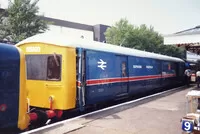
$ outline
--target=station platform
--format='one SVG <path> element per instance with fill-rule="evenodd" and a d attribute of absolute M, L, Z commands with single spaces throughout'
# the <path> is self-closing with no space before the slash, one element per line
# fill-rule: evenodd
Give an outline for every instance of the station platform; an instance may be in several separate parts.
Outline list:
<path fill-rule="evenodd" d="M 133 103 L 128 104 L 117 107 L 110 110 L 106 110 L 95 114 L 89 115 L 83 118 L 78 118 L 74 120 L 68 122 L 64 122 L 50 129 L 46 129 L 39 131 L 31 133 L 34 134 L 91 134 L 181 134 L 182 132 L 180 119 L 186 114 L 186 95 L 188 91 L 196 89 L 196 85 L 192 85 L 189 87 L 181 87 L 180 89 L 172 91 L 159 95 L 155 97 L 151 97 L 147 99 Z"/>
<path fill-rule="evenodd" d="M 151 101 L 134 107 L 132 108 L 115 113 L 116 112 L 111 112 L 106 116 L 93 120 L 91 116 L 90 118 L 92 119 L 87 119 L 84 121 L 80 121 L 82 126 L 76 130 L 74 130 L 70 132 L 67 133 L 70 134 L 180 134 L 182 133 L 180 119 L 185 115 L 186 111 L 186 98 L 185 96 L 189 90 L 196 88 L 195 87 L 191 87 L 189 88 L 184 88 L 184 89 L 180 91 Z"/>

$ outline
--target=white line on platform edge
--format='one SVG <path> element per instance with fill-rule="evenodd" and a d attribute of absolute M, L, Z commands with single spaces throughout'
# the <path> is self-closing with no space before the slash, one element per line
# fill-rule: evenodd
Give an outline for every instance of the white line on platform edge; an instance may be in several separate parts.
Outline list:
<path fill-rule="evenodd" d="M 158 93 L 144 97 L 131 101 L 123 103 L 109 107 L 99 110 L 89 113 L 75 117 L 70 119 L 66 119 L 66 120 L 55 123 L 45 126 L 35 129 L 25 132 L 21 133 L 22 134 L 30 134 L 36 132 L 38 132 L 45 129 L 53 127 L 57 125 L 59 125 L 63 123 L 67 122 L 80 118 L 90 115 L 94 114 L 108 110 L 121 106 L 126 105 L 132 103 L 133 103 L 149 98 L 163 94 L 169 92 L 180 89 L 181 88 L 185 87 L 186 86 L 181 86 L 181 87 L 170 89 L 172 90 L 169 90 Z M 191 87 L 192 88 L 187 88 L 189 89 L 193 88 Z"/>

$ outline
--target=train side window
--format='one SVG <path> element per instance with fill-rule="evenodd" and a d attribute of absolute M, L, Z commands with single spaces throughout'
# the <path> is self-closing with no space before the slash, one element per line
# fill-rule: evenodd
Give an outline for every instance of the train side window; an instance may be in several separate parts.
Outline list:
<path fill-rule="evenodd" d="M 124 61 L 122 64 L 122 77 L 126 77 L 126 63 Z"/>
<path fill-rule="evenodd" d="M 60 56 L 56 55 L 52 55 L 54 56 L 48 56 L 47 61 L 47 79 L 50 80 L 61 80 L 61 61 L 60 63 L 61 59 Z"/>

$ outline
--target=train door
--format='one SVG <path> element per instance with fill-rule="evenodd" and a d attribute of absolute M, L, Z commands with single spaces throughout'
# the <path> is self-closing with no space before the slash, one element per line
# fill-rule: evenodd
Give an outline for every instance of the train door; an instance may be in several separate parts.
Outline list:
<path fill-rule="evenodd" d="M 119 65 L 120 69 L 119 71 L 120 71 L 121 82 L 120 83 L 120 90 L 118 94 L 119 95 L 126 95 L 128 92 L 128 68 L 127 70 L 128 63 L 127 56 L 117 56 L 117 61 Z"/>
<path fill-rule="evenodd" d="M 78 106 L 80 109 L 80 111 L 84 111 L 85 101 L 85 87 L 86 83 L 85 74 L 85 50 L 81 49 L 77 49 L 76 52 L 77 57 L 76 58 L 76 67 L 77 73 L 76 71 L 77 75 L 76 73 L 77 85 L 77 94 Z"/>

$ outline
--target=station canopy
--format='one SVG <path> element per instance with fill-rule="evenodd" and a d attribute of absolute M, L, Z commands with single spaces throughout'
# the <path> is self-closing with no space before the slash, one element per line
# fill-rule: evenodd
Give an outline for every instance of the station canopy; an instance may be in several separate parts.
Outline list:
<path fill-rule="evenodd" d="M 164 44 L 167 45 L 176 45 L 176 46 L 185 48 L 186 50 L 192 53 L 194 53 L 200 55 L 200 25 L 198 26 L 197 26 L 193 28 L 178 32 L 173 34 L 167 35 L 164 36 Z"/>

